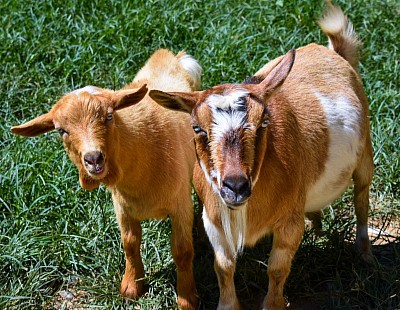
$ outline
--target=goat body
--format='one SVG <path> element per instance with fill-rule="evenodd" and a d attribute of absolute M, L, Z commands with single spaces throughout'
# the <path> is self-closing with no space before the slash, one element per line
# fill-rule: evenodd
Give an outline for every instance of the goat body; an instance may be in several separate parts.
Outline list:
<path fill-rule="evenodd" d="M 156 104 L 150 97 L 146 96 L 147 87 L 173 91 L 193 91 L 200 86 L 201 68 L 195 59 L 182 52 L 176 55 L 167 50 L 161 49 L 154 53 L 143 68 L 139 71 L 133 82 L 120 90 L 114 91 L 88 86 L 74 91 L 61 98 L 49 112 L 22 125 L 13 127 L 12 131 L 17 134 L 27 136 L 35 136 L 56 129 L 60 132 L 68 155 L 79 171 L 80 185 L 86 189 L 94 189 L 102 182 L 111 192 L 115 210 L 120 228 L 126 260 L 126 268 L 120 289 L 122 295 L 132 298 L 138 298 L 144 291 L 143 285 L 144 269 L 140 254 L 141 232 L 140 221 L 151 218 L 163 218 L 170 215 L 172 226 L 172 254 L 177 267 L 178 281 L 177 279 L 178 305 L 184 309 L 196 309 L 198 301 L 192 269 L 192 262 L 194 254 L 192 238 L 193 206 L 191 196 L 191 184 L 195 154 L 188 115 L 167 110 Z"/>
<path fill-rule="evenodd" d="M 263 308 L 272 309 L 284 308 L 283 287 L 288 276 L 293 258 L 301 241 L 304 230 L 304 213 L 317 212 L 342 194 L 349 187 L 353 178 L 357 227 L 356 243 L 364 258 L 370 259 L 372 255 L 367 233 L 367 221 L 369 202 L 369 188 L 373 173 L 373 164 L 368 115 L 368 103 L 357 70 L 359 42 L 351 24 L 341 10 L 329 4 L 328 12 L 320 21 L 321 28 L 329 36 L 330 48 L 314 44 L 293 50 L 267 64 L 245 83 L 220 85 L 201 92 L 167 92 L 152 90 L 149 95 L 160 104 L 168 108 L 190 112 L 194 133 L 198 161 L 194 171 L 194 185 L 204 205 L 203 218 L 206 231 L 215 253 L 215 268 L 220 288 L 219 309 L 240 309 L 240 304 L 236 296 L 233 278 L 237 256 L 244 246 L 251 246 L 267 234 L 273 234 L 273 246 L 268 263 L 269 285 Z"/>

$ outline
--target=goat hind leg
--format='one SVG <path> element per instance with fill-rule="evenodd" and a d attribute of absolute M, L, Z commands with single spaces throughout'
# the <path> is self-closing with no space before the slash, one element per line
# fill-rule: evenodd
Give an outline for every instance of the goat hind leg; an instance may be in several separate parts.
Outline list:
<path fill-rule="evenodd" d="M 372 152 L 369 148 L 362 157 L 358 166 L 353 173 L 354 189 L 354 197 L 355 211 L 357 219 L 356 241 L 356 245 L 361 255 L 362 259 L 369 263 L 373 263 L 374 261 L 368 235 L 368 222 L 369 200 L 369 188 L 372 181 L 373 173 L 373 165 Z"/>

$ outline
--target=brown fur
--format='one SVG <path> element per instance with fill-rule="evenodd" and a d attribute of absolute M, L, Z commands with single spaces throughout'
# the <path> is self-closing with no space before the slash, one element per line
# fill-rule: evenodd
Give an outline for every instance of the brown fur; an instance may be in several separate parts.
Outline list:
<path fill-rule="evenodd" d="M 90 190 L 102 183 L 111 191 L 114 205 L 121 232 L 122 241 L 126 258 L 126 267 L 120 290 L 122 295 L 131 298 L 137 298 L 144 293 L 143 281 L 144 269 L 140 254 L 141 232 L 140 221 L 152 218 L 160 219 L 169 216 L 172 222 L 171 248 L 178 275 L 177 287 L 179 307 L 183 309 L 197 309 L 198 299 L 192 269 L 192 262 L 194 254 L 192 239 L 193 205 L 191 198 L 191 182 L 195 155 L 189 123 L 189 115 L 182 113 L 176 113 L 162 108 L 146 95 L 147 87 L 168 90 L 193 91 L 201 82 L 185 70 L 178 60 L 186 54 L 181 53 L 176 56 L 167 50 L 158 50 L 140 71 L 132 83 L 115 92 L 99 88 L 89 91 L 73 92 L 62 97 L 50 112 L 22 125 L 13 127 L 12 131 L 17 134 L 28 136 L 34 136 L 56 128 L 63 128 L 69 134 L 62 134 L 65 148 L 69 156 L 78 169 L 82 187 Z M 99 175 L 93 174 L 85 163 L 84 155 L 97 150 L 104 155 L 105 171 Z M 111 112 L 113 117 L 112 123 L 105 120 Z"/>
<path fill-rule="evenodd" d="M 205 133 L 195 134 L 196 148 L 199 163 L 195 165 L 194 182 L 197 191 L 205 206 L 204 219 L 207 233 L 215 250 L 215 268 L 220 288 L 219 309 L 241 309 L 234 288 L 233 275 L 235 270 L 237 249 L 229 245 L 229 238 L 235 238 L 237 231 L 230 235 L 227 230 L 235 230 L 236 217 L 245 217 L 245 245 L 251 246 L 268 233 L 273 233 L 273 246 L 268 263 L 269 285 L 263 308 L 272 309 L 286 308 L 283 293 L 284 284 L 289 274 L 292 260 L 301 241 L 304 229 L 304 216 L 308 194 L 324 173 L 329 159 L 330 129 L 328 122 L 317 92 L 328 98 L 335 98 L 338 93 L 345 94 L 352 111 L 357 111 L 358 121 L 356 164 L 335 174 L 332 190 L 345 189 L 352 177 L 355 184 L 355 203 L 357 219 L 357 232 L 356 243 L 364 258 L 371 259 L 372 255 L 367 234 L 368 194 L 373 172 L 372 152 L 368 116 L 368 104 L 359 75 L 355 70 L 355 57 L 341 51 L 356 51 L 358 47 L 355 40 L 343 39 L 344 33 L 355 35 L 342 29 L 349 26 L 340 22 L 345 19 L 336 7 L 333 15 L 342 26 L 334 35 L 341 39 L 342 45 L 333 44 L 330 49 L 314 44 L 297 49 L 296 56 L 291 52 L 268 63 L 250 81 L 262 81 L 256 84 L 222 85 L 201 92 L 185 93 L 166 93 L 159 91 L 150 91 L 150 96 L 163 106 L 192 112 L 192 124 L 202 128 Z M 224 144 L 225 138 L 217 142 L 210 133 L 213 127 L 209 102 L 214 94 L 231 94 L 235 90 L 247 90 L 247 131 L 237 130 L 243 142 L 239 144 Z M 238 174 L 246 174 L 253 183 L 252 191 L 248 200 L 238 207 L 230 205 L 222 198 L 221 190 L 224 185 L 225 170 Z M 230 227 L 223 224 L 227 206 L 234 210 L 229 211 Z M 244 157 L 229 158 L 238 150 L 243 153 Z M 221 182 L 212 176 L 213 169 L 220 173 Z M 260 112 L 261 106 L 268 109 L 268 116 Z M 270 122 L 265 129 L 261 125 L 265 118 Z"/>

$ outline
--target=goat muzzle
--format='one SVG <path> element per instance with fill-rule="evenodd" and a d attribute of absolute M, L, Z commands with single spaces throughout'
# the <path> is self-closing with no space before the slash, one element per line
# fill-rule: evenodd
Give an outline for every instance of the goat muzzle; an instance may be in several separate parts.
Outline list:
<path fill-rule="evenodd" d="M 229 175 L 222 180 L 222 185 L 220 189 L 220 195 L 224 202 L 229 208 L 234 209 L 238 208 L 246 203 L 249 198 L 251 194 L 251 181 L 244 175 Z"/>
<path fill-rule="evenodd" d="M 105 157 L 102 152 L 98 151 L 92 151 L 84 154 L 83 158 L 85 166 L 88 172 L 92 175 L 99 175 L 103 173 L 105 169 Z"/>

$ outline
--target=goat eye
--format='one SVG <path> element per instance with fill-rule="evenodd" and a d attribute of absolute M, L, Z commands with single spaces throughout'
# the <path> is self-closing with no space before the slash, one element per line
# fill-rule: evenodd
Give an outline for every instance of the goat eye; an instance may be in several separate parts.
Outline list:
<path fill-rule="evenodd" d="M 58 128 L 57 131 L 59 132 L 60 136 L 62 136 L 67 133 L 64 129 L 60 128 Z"/>
<path fill-rule="evenodd" d="M 267 119 L 263 121 L 261 125 L 261 127 L 265 128 L 266 127 L 267 127 L 269 123 L 269 119 L 268 121 Z"/>
<path fill-rule="evenodd" d="M 193 129 L 196 134 L 200 134 L 198 133 L 204 132 L 203 129 L 199 126 L 195 125 L 191 127 L 193 128 Z"/>
<path fill-rule="evenodd" d="M 112 121 L 113 117 L 113 114 L 112 113 L 108 113 L 106 117 L 107 122 L 108 121 Z"/>

